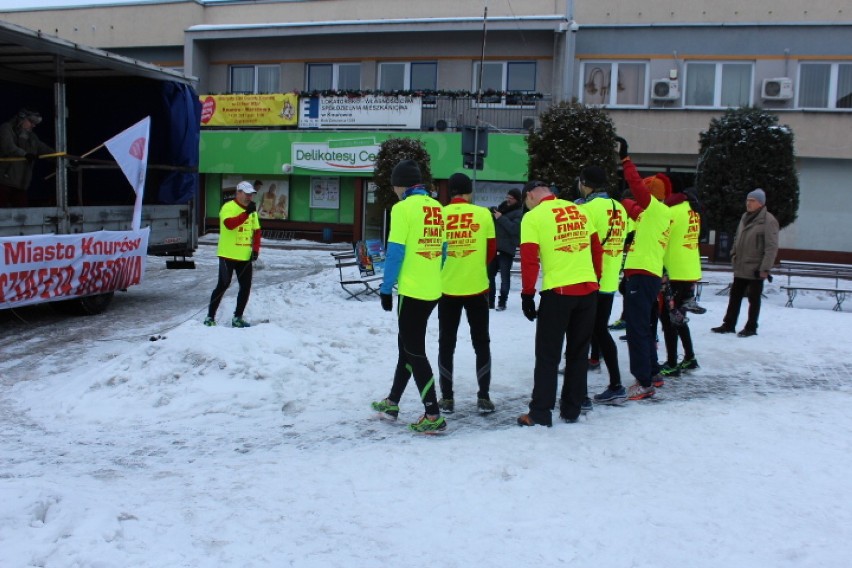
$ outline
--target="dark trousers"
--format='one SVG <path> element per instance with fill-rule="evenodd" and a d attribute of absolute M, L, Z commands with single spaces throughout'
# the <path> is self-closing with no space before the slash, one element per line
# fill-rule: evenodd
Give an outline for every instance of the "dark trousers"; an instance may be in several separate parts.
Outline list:
<path fill-rule="evenodd" d="M 398 328 L 398 360 L 388 400 L 399 402 L 412 375 L 412 373 L 427 415 L 440 415 L 432 368 L 427 356 L 425 343 L 428 320 L 438 301 L 427 301 L 400 295 L 397 306 Z"/>
<path fill-rule="evenodd" d="M 625 306 L 627 340 L 630 364 L 630 372 L 641 385 L 648 387 L 652 385 L 652 378 L 659 370 L 656 352 L 656 326 L 657 314 L 659 309 L 658 298 L 660 292 L 661 278 L 656 276 L 641 274 L 634 274 L 629 277 L 626 285 Z"/>
<path fill-rule="evenodd" d="M 614 294 L 597 293 L 597 305 L 592 338 L 592 359 L 599 359 L 602 354 L 609 376 L 609 386 L 613 388 L 621 387 L 621 377 L 618 362 L 617 347 L 608 328 L 608 324 L 614 299 Z"/>
<path fill-rule="evenodd" d="M 726 314 L 724 318 L 724 325 L 734 330 L 738 319 L 743 297 L 746 296 L 749 304 L 748 314 L 748 318 L 744 329 L 751 331 L 756 331 L 758 327 L 758 320 L 761 304 L 761 300 L 764 284 L 764 279 L 750 279 L 735 277 L 730 289 L 729 302 Z"/>
<path fill-rule="evenodd" d="M 491 367 L 489 321 L 489 311 L 487 295 L 483 293 L 475 296 L 442 296 L 438 306 L 439 328 L 439 378 L 442 398 L 453 399 L 453 384 L 454 354 L 457 342 L 457 334 L 463 310 L 465 312 L 469 326 L 471 339 L 476 358 L 476 373 L 478 385 L 478 398 L 488 398 L 491 378 Z"/>
<path fill-rule="evenodd" d="M 242 317 L 250 295 L 252 281 L 253 269 L 251 261 L 239 261 L 219 257 L 218 283 L 211 296 L 208 311 L 208 317 L 215 319 L 216 313 L 223 296 L 229 287 L 236 271 L 239 287 L 234 317 Z"/>
<path fill-rule="evenodd" d="M 668 313 L 672 308 L 679 309 L 687 299 L 694 297 L 694 283 L 688 282 L 675 281 L 669 283 L 672 293 L 674 306 L 663 306 L 660 315 L 660 321 L 664 336 L 667 356 L 667 364 L 674 367 L 678 362 L 678 339 L 683 345 L 685 359 L 695 358 L 690 330 L 687 323 L 677 326 L 672 323 Z"/>
<path fill-rule="evenodd" d="M 489 287 L 489 301 L 493 306 L 496 294 L 496 276 L 499 271 L 500 277 L 500 292 L 499 299 L 502 304 L 506 303 L 510 289 L 510 282 L 511 270 L 514 259 L 514 253 L 499 252 L 488 267 Z"/>
<path fill-rule="evenodd" d="M 534 383 L 529 414 L 538 424 L 552 425 L 551 412 L 555 406 L 558 377 L 558 367 L 562 355 L 563 339 L 567 339 L 566 353 L 566 365 L 560 403 L 560 416 L 572 420 L 579 416 L 581 405 L 587 395 L 588 350 L 594 324 L 597 304 L 597 292 L 583 296 L 564 296 L 545 290 L 541 295 L 536 328 Z"/>

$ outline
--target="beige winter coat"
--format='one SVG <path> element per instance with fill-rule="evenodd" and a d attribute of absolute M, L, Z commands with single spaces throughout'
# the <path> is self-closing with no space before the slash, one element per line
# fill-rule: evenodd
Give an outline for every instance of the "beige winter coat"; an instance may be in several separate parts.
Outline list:
<path fill-rule="evenodd" d="M 756 216 L 750 223 L 746 223 L 750 213 L 745 213 L 741 219 L 737 229 L 732 250 L 732 264 L 735 278 L 759 279 L 759 272 L 769 272 L 774 265 L 778 250 L 778 242 L 779 224 L 773 215 L 768 212 L 765 206 L 758 211 Z"/>

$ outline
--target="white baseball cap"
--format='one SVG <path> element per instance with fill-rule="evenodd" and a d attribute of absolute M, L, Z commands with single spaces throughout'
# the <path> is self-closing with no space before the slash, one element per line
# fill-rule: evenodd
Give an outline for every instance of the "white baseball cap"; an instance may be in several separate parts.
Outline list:
<path fill-rule="evenodd" d="M 257 193 L 253 186 L 253 184 L 247 181 L 241 181 L 236 187 L 237 191 L 241 191 L 247 194 L 252 194 Z"/>

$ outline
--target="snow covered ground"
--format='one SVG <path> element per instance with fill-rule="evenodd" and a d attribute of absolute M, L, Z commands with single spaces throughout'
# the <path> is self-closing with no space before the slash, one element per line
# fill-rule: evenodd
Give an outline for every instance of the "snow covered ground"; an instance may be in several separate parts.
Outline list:
<path fill-rule="evenodd" d="M 396 358 L 395 315 L 381 311 L 378 300 L 346 301 L 328 250 L 264 250 L 246 318 L 256 324 L 248 330 L 200 325 L 215 278 L 215 248 L 202 245 L 196 271 L 165 271 L 163 259 L 150 258 L 145 283 L 117 296 L 108 313 L 90 318 L 59 318 L 43 308 L 0 312 L 0 560 L 2 567 L 244 567 L 477 566 L 720 567 L 847 567 L 852 549 L 852 511 L 847 498 L 852 461 L 851 314 L 832 312 L 832 298 L 814 294 L 799 296 L 793 309 L 784 308 L 781 276 L 768 288 L 757 337 L 747 338 L 709 333 L 720 322 L 728 298 L 714 294 L 730 281 L 730 273 L 707 273 L 702 303 L 709 312 L 690 321 L 701 369 L 667 383 L 654 400 L 599 408 L 578 423 L 522 429 L 514 424 L 532 388 L 534 326 L 520 312 L 516 279 L 507 312 L 492 312 L 493 398 L 499 411 L 487 417 L 476 414 L 473 354 L 463 322 L 456 359 L 456 413 L 448 416 L 451 433 L 441 437 L 415 436 L 404 428 L 423 412 L 412 384 L 404 395 L 399 425 L 374 420 L 368 404 L 387 395 Z M 219 322 L 228 322 L 236 292 L 235 282 L 219 309 Z M 437 313 L 429 327 L 432 365 L 437 369 Z M 597 393 L 607 385 L 605 373 L 590 373 L 590 390 Z M 619 343 L 622 372 L 629 383 L 626 345 Z"/>

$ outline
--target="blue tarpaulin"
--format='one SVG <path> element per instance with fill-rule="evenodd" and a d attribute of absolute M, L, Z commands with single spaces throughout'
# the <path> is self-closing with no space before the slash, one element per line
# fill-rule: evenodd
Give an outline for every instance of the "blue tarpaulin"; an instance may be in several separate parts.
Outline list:
<path fill-rule="evenodd" d="M 167 82 L 163 84 L 162 94 L 169 116 L 168 143 L 171 149 L 169 158 L 172 165 L 197 168 L 199 161 L 200 128 L 201 120 L 201 104 L 195 91 L 187 85 L 173 82 Z M 180 172 L 176 171 L 168 174 L 160 184 L 158 196 L 161 203 L 168 204 L 179 204 L 188 202 L 197 194 L 199 185 L 197 172 Z"/>

